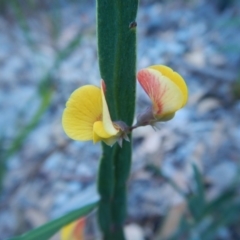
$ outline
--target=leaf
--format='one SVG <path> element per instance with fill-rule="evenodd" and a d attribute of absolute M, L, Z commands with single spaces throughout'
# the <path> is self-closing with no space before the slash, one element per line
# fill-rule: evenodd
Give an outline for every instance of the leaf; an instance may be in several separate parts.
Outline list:
<path fill-rule="evenodd" d="M 192 215 L 194 218 L 196 220 L 201 218 L 204 212 L 206 205 L 205 193 L 204 189 L 204 185 L 201 173 L 200 172 L 196 165 L 193 165 L 194 177 L 194 181 L 196 185 L 196 189 L 192 196 L 191 195 L 188 199 L 188 206 Z"/>
<path fill-rule="evenodd" d="M 59 218 L 45 224 L 22 235 L 20 236 L 9 239 L 10 240 L 46 240 L 53 236 L 53 235 L 63 227 L 68 224 L 76 220 L 81 217 L 85 216 L 88 214 L 97 206 L 98 202 L 94 202 L 96 203 L 93 203 L 75 210 Z"/>
<path fill-rule="evenodd" d="M 219 196 L 208 203 L 205 210 L 205 214 L 212 214 L 215 210 L 216 212 L 221 211 L 221 209 L 225 206 L 229 205 L 229 203 L 231 203 L 237 195 L 237 192 L 235 188 L 231 187 L 224 192 L 219 195 Z"/>
<path fill-rule="evenodd" d="M 193 165 L 194 175 L 195 181 L 197 186 L 196 187 L 199 203 L 200 201 L 201 205 L 204 205 L 205 203 L 205 196 L 204 185 L 202 176 L 199 170 L 196 165 Z"/>

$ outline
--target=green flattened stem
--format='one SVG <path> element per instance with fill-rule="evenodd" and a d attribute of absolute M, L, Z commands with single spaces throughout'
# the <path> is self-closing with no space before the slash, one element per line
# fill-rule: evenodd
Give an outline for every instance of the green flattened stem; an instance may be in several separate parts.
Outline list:
<path fill-rule="evenodd" d="M 105 82 L 107 90 L 105 94 L 112 120 L 115 121 L 121 120 L 131 127 L 133 119 L 135 103 L 136 61 L 136 24 L 135 20 L 137 14 L 138 0 L 129 0 L 125 1 L 119 0 L 97 0 L 97 20 L 98 50 L 99 64 L 101 76 Z M 132 149 L 131 142 L 124 141 L 122 148 L 115 144 L 112 148 L 103 144 L 103 156 L 101 160 L 99 168 L 98 189 L 101 198 L 99 206 L 98 215 L 99 225 L 103 234 L 103 240 L 124 240 L 123 227 L 126 215 L 126 186 L 131 164 L 131 153 Z"/>
<path fill-rule="evenodd" d="M 113 158 L 115 150 L 115 148 L 108 147 L 107 145 L 103 144 L 103 155 L 101 159 L 99 167 L 98 182 L 98 191 L 100 195 L 99 207 L 98 208 L 98 220 L 100 228 L 103 234 L 103 238 L 104 240 L 111 239 L 111 230 L 112 218 L 111 207 L 114 189 L 114 167 Z"/>

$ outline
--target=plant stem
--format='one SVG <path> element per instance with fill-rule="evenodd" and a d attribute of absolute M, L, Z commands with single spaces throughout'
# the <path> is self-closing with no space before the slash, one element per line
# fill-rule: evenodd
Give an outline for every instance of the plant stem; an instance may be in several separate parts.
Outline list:
<path fill-rule="evenodd" d="M 113 121 L 124 121 L 128 126 L 132 125 L 134 115 L 135 103 L 135 93 L 136 75 L 135 71 L 136 65 L 136 24 L 132 24 L 135 20 L 137 12 L 138 0 L 129 0 L 125 1 L 119 0 L 97 0 L 97 22 L 99 66 L 102 79 L 106 82 L 106 97 L 111 117 Z M 98 218 L 101 231 L 102 231 L 104 240 L 125 240 L 123 228 L 126 215 L 126 184 L 130 170 L 132 145 L 124 140 L 122 148 L 116 145 L 112 149 L 103 143 L 103 155 L 99 169 L 98 190 L 101 197 L 98 213 Z"/>

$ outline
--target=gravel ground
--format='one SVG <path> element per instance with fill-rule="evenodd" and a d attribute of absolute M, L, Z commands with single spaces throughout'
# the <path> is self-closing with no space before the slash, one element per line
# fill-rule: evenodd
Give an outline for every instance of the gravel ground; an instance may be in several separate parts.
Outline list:
<path fill-rule="evenodd" d="M 146 219 L 162 218 L 171 207 L 182 203 L 183 199 L 164 179 L 154 176 L 145 166 L 152 165 L 161 170 L 165 177 L 171 178 L 184 192 L 188 190 L 193 175 L 192 164 L 196 164 L 204 175 L 214 186 L 208 197 L 213 197 L 231 184 L 239 168 L 240 142 L 239 120 L 240 116 L 240 93 L 236 97 L 236 81 L 239 76 L 240 52 L 239 42 L 240 16 L 240 8 L 231 7 L 221 12 L 217 11 L 215 5 L 207 4 L 203 1 L 192 2 L 172 1 L 165 3 L 156 1 L 142 2 L 140 6 L 138 16 L 138 69 L 154 64 L 166 64 L 178 71 L 185 79 L 189 87 L 189 100 L 187 106 L 176 114 L 175 119 L 159 125 L 160 131 L 155 131 L 150 127 L 136 129 L 133 135 L 133 158 L 132 171 L 129 183 L 129 212 L 128 221 L 139 224 Z M 3 151 L 10 146 L 13 139 L 26 122 L 31 120 L 41 101 L 38 91 L 38 85 L 47 72 L 51 71 L 54 91 L 51 104 L 36 127 L 30 134 L 19 151 L 8 159 L 0 207 L 0 240 L 37 226 L 78 206 L 82 202 L 97 199 L 95 184 L 99 159 L 101 152 L 100 144 L 96 144 L 70 141 L 64 134 L 61 124 L 61 117 L 66 101 L 73 90 L 84 84 L 92 84 L 99 85 L 99 77 L 95 32 L 95 9 L 92 3 L 84 3 L 80 6 L 72 5 L 58 10 L 62 19 L 60 33 L 56 41 L 51 35 L 51 24 L 43 11 L 38 13 L 35 17 L 29 16 L 30 34 L 35 46 L 30 45 L 18 23 L 4 16 L 0 17 L 0 106 L 1 116 L 0 121 Z M 80 31 L 81 35 L 80 44 L 71 55 L 52 71 L 58 52 L 66 46 Z M 143 91 L 137 86 L 137 101 L 136 116 L 139 110 L 148 106 L 149 100 Z M 153 230 L 140 227 L 136 224 L 127 226 L 130 232 L 140 232 L 140 237 L 135 237 L 134 240 L 142 239 L 142 235 L 152 237 Z"/>

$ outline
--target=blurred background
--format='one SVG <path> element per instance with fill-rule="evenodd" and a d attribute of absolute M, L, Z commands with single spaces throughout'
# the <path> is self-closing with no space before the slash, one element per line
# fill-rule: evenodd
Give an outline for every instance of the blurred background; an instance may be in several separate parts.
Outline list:
<path fill-rule="evenodd" d="M 138 69 L 155 64 L 165 64 L 177 71 L 183 76 L 189 87 L 189 98 L 188 105 L 177 113 L 174 119 L 159 126 L 159 130 L 155 131 L 150 127 L 138 128 L 133 134 L 133 155 L 132 170 L 128 185 L 128 215 L 126 225 L 127 240 L 158 240 L 162 239 L 181 240 L 240 240 L 240 201 L 239 197 L 240 123 L 240 0 L 177 0 L 140 0 L 137 22 L 138 38 Z M 100 78 L 97 59 L 96 36 L 95 0 L 54 0 L 50 1 L 18 0 L 0 0 L 0 7 L 0 187 L 0 240 L 20 234 L 98 198 L 96 191 L 97 170 L 101 151 L 101 144 L 94 145 L 90 142 L 76 142 L 67 138 L 62 129 L 61 116 L 67 100 L 73 90 L 85 84 L 99 85 Z M 85 240 L 99 239 L 94 212 L 86 220 L 85 231 Z M 147 107 L 150 103 L 144 92 L 137 86 L 137 96 L 136 117 L 140 109 Z M 60 235 L 56 235 L 53 239 L 60 239 Z"/>

